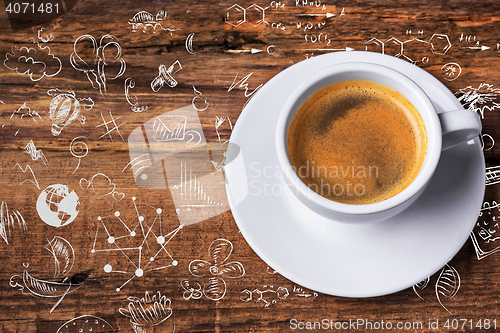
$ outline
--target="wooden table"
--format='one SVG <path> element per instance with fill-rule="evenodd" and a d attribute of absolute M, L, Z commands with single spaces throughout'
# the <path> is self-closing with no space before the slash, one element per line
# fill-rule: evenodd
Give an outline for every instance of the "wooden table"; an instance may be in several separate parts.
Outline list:
<path fill-rule="evenodd" d="M 5 0 L 0 13 L 0 48 L 5 65 L 0 67 L 1 226 L 0 327 L 1 332 L 57 332 L 66 328 L 99 329 L 108 332 L 272 332 L 313 330 L 315 321 L 324 325 L 314 331 L 357 331 L 352 323 L 362 320 L 380 329 L 405 324 L 408 332 L 473 331 L 500 326 L 499 281 L 495 235 L 499 199 L 496 170 L 498 160 L 500 81 L 497 77 L 500 7 L 495 1 L 397 2 L 304 0 L 211 2 L 151 1 L 66 1 L 24 4 Z M 137 185 L 134 176 L 141 182 L 140 164 L 129 155 L 129 136 L 134 130 L 168 112 L 188 105 L 199 116 L 199 123 L 180 125 L 176 137 L 153 126 L 164 139 L 190 140 L 186 132 L 198 128 L 210 146 L 214 170 L 219 169 L 224 145 L 246 102 L 268 80 L 291 65 L 315 55 L 353 49 L 385 53 L 414 63 L 442 81 L 465 106 L 481 114 L 488 179 L 482 214 L 469 240 L 450 263 L 424 283 L 391 295 L 365 299 L 352 299 L 319 294 L 285 279 L 259 259 L 241 235 L 230 211 L 219 207 L 222 213 L 181 228 L 172 193 L 158 182 L 146 189 Z M 454 277 L 446 294 L 437 292 L 444 273 Z M 157 317 L 140 316 L 148 311 L 156 311 Z M 480 224 L 489 228 L 489 235 L 480 230 Z M 358 331 L 367 331 L 367 326 L 358 326 Z"/>

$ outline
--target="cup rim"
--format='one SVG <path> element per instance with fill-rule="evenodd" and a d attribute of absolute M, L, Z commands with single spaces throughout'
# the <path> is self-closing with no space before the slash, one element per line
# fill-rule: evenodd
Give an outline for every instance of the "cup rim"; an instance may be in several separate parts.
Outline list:
<path fill-rule="evenodd" d="M 280 111 L 277 124 L 275 140 L 276 151 L 279 164 L 285 180 L 293 194 L 298 197 L 301 201 L 306 200 L 308 204 L 312 204 L 317 208 L 339 213 L 351 215 L 363 215 L 379 213 L 400 206 L 418 194 L 427 184 L 433 175 L 439 161 L 442 147 L 442 135 L 440 123 L 436 110 L 430 99 L 420 86 L 405 74 L 383 65 L 365 62 L 348 62 L 350 63 L 335 64 L 313 73 L 298 85 L 288 98 Z M 291 119 L 303 102 L 322 87 L 314 89 L 311 93 L 310 88 L 316 83 L 342 73 L 356 73 L 354 72 L 375 74 L 375 76 L 382 76 L 404 88 L 388 87 L 401 93 L 408 99 L 411 99 L 399 90 L 410 89 L 411 93 L 412 105 L 416 100 L 419 104 L 418 108 L 414 105 L 421 116 L 424 123 L 427 136 L 427 148 L 423 163 L 416 177 L 407 187 L 397 194 L 385 200 L 367 204 L 349 204 L 337 202 L 322 196 L 311 189 L 302 181 L 293 168 L 288 154 L 287 139 Z M 365 80 L 385 86 L 389 86 L 374 79 Z M 345 80 L 332 81 L 324 86 Z"/>

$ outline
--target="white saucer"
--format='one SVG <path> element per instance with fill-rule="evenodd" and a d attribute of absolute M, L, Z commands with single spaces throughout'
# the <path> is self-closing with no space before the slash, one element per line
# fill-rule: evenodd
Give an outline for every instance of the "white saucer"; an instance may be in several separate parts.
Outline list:
<path fill-rule="evenodd" d="M 351 51 L 326 54 L 300 62 L 280 73 L 263 86 L 249 102 L 239 117 L 232 134 L 228 151 L 233 153 L 240 149 L 238 157 L 225 167 L 227 182 L 226 189 L 234 218 L 243 236 L 255 252 L 272 268 L 288 279 L 307 288 L 326 294 L 350 297 L 372 297 L 396 292 L 412 286 L 441 269 L 463 246 L 474 226 L 483 201 L 485 186 L 485 164 L 479 138 L 443 152 L 433 180 L 421 197 L 406 211 L 395 217 L 382 222 L 350 225 L 326 219 L 310 211 L 293 196 L 284 191 L 287 187 L 280 175 L 275 150 L 274 130 L 281 106 L 300 82 L 315 71 L 337 63 L 360 61 L 381 64 L 395 69 L 415 80 L 430 97 L 439 112 L 460 108 L 460 104 L 451 92 L 434 77 L 416 66 L 402 60 L 376 53 Z M 261 190 L 260 196 L 256 188 Z"/>

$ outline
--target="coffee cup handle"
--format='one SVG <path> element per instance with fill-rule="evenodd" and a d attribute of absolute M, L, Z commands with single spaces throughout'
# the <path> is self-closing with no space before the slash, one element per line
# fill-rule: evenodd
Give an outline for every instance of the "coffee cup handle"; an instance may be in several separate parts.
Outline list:
<path fill-rule="evenodd" d="M 441 124 L 443 138 L 442 143 L 442 150 L 445 150 L 455 146 L 463 142 L 473 139 L 480 134 L 482 127 L 481 121 L 478 114 L 476 112 L 466 109 L 458 109 L 460 110 L 445 111 L 438 114 Z"/>

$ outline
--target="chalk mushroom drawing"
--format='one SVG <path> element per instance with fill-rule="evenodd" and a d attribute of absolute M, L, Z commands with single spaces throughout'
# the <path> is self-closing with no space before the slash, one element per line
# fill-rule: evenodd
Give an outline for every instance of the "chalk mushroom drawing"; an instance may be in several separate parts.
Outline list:
<path fill-rule="evenodd" d="M 74 91 L 69 91 L 64 93 L 57 89 L 51 89 L 47 91 L 48 95 L 53 97 L 53 98 L 50 104 L 50 118 L 53 122 L 51 132 L 54 136 L 58 136 L 64 128 L 70 124 L 75 120 L 78 120 L 82 125 L 85 124 L 86 118 L 81 113 L 82 106 L 87 111 L 91 110 L 94 105 L 94 101 L 90 98 L 76 98 Z"/>
<path fill-rule="evenodd" d="M 178 262 L 171 256 L 167 246 L 172 239 L 183 227 L 182 225 L 169 232 L 165 231 L 165 227 L 161 217 L 162 209 L 149 206 L 139 208 L 136 202 L 136 198 L 132 197 L 134 212 L 133 216 L 125 216 L 121 211 L 117 211 L 111 216 L 98 216 L 96 232 L 91 252 L 93 254 L 102 253 L 123 255 L 123 260 L 117 260 L 114 268 L 110 263 L 104 265 L 104 273 L 117 273 L 128 276 L 128 280 L 115 290 L 121 292 L 123 287 L 135 278 L 141 278 L 148 272 L 161 270 L 177 266 Z"/>
<path fill-rule="evenodd" d="M 108 322 L 101 318 L 95 316 L 89 315 L 84 315 L 72 319 L 63 324 L 57 331 L 56 333 L 79 333 L 83 332 L 102 333 L 107 333 L 114 332 L 113 328 Z"/>
<path fill-rule="evenodd" d="M 8 206 L 6 202 L 2 202 L 0 205 L 0 235 L 9 246 L 9 238 L 11 235 L 11 230 L 17 228 L 22 228 L 26 233 L 28 230 L 26 222 L 21 214 L 18 210 L 12 210 L 9 212 Z"/>
<path fill-rule="evenodd" d="M 167 320 L 172 317 L 171 301 L 159 292 L 151 296 L 146 290 L 144 297 L 140 298 L 130 296 L 127 298 L 129 302 L 127 308 L 120 308 L 119 311 L 122 315 L 129 318 L 134 332 L 139 333 L 155 332 L 156 331 L 155 327 L 161 325 L 162 332 L 166 332 Z M 169 329 L 171 332 L 175 331 L 175 322 L 171 322 Z"/>
<path fill-rule="evenodd" d="M 183 68 L 178 60 L 168 68 L 163 64 L 159 66 L 159 73 L 157 77 L 151 82 L 151 88 L 154 92 L 158 92 L 165 84 L 172 88 L 173 88 L 179 83 L 171 76 Z"/>
<path fill-rule="evenodd" d="M 233 245 L 229 240 L 223 239 L 216 239 L 211 244 L 208 250 L 209 257 L 211 258 L 211 262 L 199 259 L 191 261 L 189 265 L 189 270 L 192 275 L 196 277 L 207 277 L 206 281 L 203 285 L 203 294 L 209 299 L 215 301 L 220 300 L 226 295 L 226 281 L 222 278 L 230 278 L 232 279 L 244 277 L 245 271 L 244 266 L 238 261 L 227 262 L 233 250 Z M 190 285 L 189 281 L 184 281 L 180 284 L 184 287 Z"/>
<path fill-rule="evenodd" d="M 137 30 L 142 28 L 143 33 L 146 33 L 148 27 L 153 27 L 153 33 L 156 33 L 156 28 L 160 27 L 162 31 L 169 31 L 171 35 L 172 31 L 182 30 L 179 29 L 164 28 L 161 23 L 166 20 L 167 16 L 167 11 L 159 10 L 155 16 L 149 12 L 145 11 L 141 11 L 135 14 L 128 22 L 132 27 L 132 32 L 136 32 Z"/>
<path fill-rule="evenodd" d="M 16 288 L 24 294 L 30 294 L 35 297 L 52 298 L 58 298 L 57 303 L 50 309 L 51 314 L 55 308 L 60 304 L 67 294 L 71 293 L 80 288 L 84 284 L 71 282 L 67 276 L 73 266 L 75 257 L 73 248 L 67 240 L 55 235 L 45 248 L 51 253 L 55 263 L 54 268 L 54 280 L 42 280 L 34 277 L 28 272 L 29 264 L 23 264 L 24 271 L 22 276 L 16 275 L 12 276 L 9 283 L 11 287 Z"/>
<path fill-rule="evenodd" d="M 102 36 L 99 42 L 91 35 L 87 34 L 79 37 L 75 40 L 74 45 L 73 52 L 70 57 L 70 62 L 73 68 L 77 70 L 85 73 L 93 88 L 99 90 L 103 97 L 107 91 L 107 81 L 116 79 L 124 74 L 126 67 L 126 62 L 121 56 L 121 47 L 115 36 L 109 34 Z M 115 75 L 108 77 L 106 73 L 114 69 Z M 88 48 L 92 49 L 88 53 Z"/>
<path fill-rule="evenodd" d="M 436 282 L 434 286 L 435 295 L 439 303 L 447 312 L 451 313 L 443 303 L 446 300 L 451 300 L 458 292 L 461 286 L 461 281 L 460 276 L 456 269 L 447 263 L 440 272 Z M 423 296 L 421 295 L 425 288 L 429 285 L 430 277 L 429 277 L 413 286 L 413 290 L 420 299 L 425 300 Z"/>
<path fill-rule="evenodd" d="M 74 221 L 78 214 L 79 210 L 79 198 L 75 191 L 74 191 L 67 186 L 62 184 L 53 184 L 44 189 L 40 194 L 37 200 L 36 206 L 38 214 L 42 221 L 49 225 L 57 228 L 65 226 Z"/>
<path fill-rule="evenodd" d="M 131 110 L 134 112 L 142 112 L 147 110 L 151 107 L 149 106 L 140 106 L 142 107 L 137 106 L 138 102 L 137 96 L 133 95 L 129 95 L 129 89 L 131 89 L 135 87 L 135 81 L 131 78 L 127 78 L 125 81 L 125 95 L 127 103 L 131 106 Z"/>
<path fill-rule="evenodd" d="M 264 285 L 262 290 L 256 289 L 250 290 L 246 289 L 241 292 L 240 300 L 244 302 L 249 302 L 253 300 L 256 303 L 262 302 L 266 308 L 280 301 L 293 297 L 314 298 L 318 297 L 318 293 L 305 290 L 302 287 L 294 286 L 291 292 L 285 287 L 277 287 Z"/>

